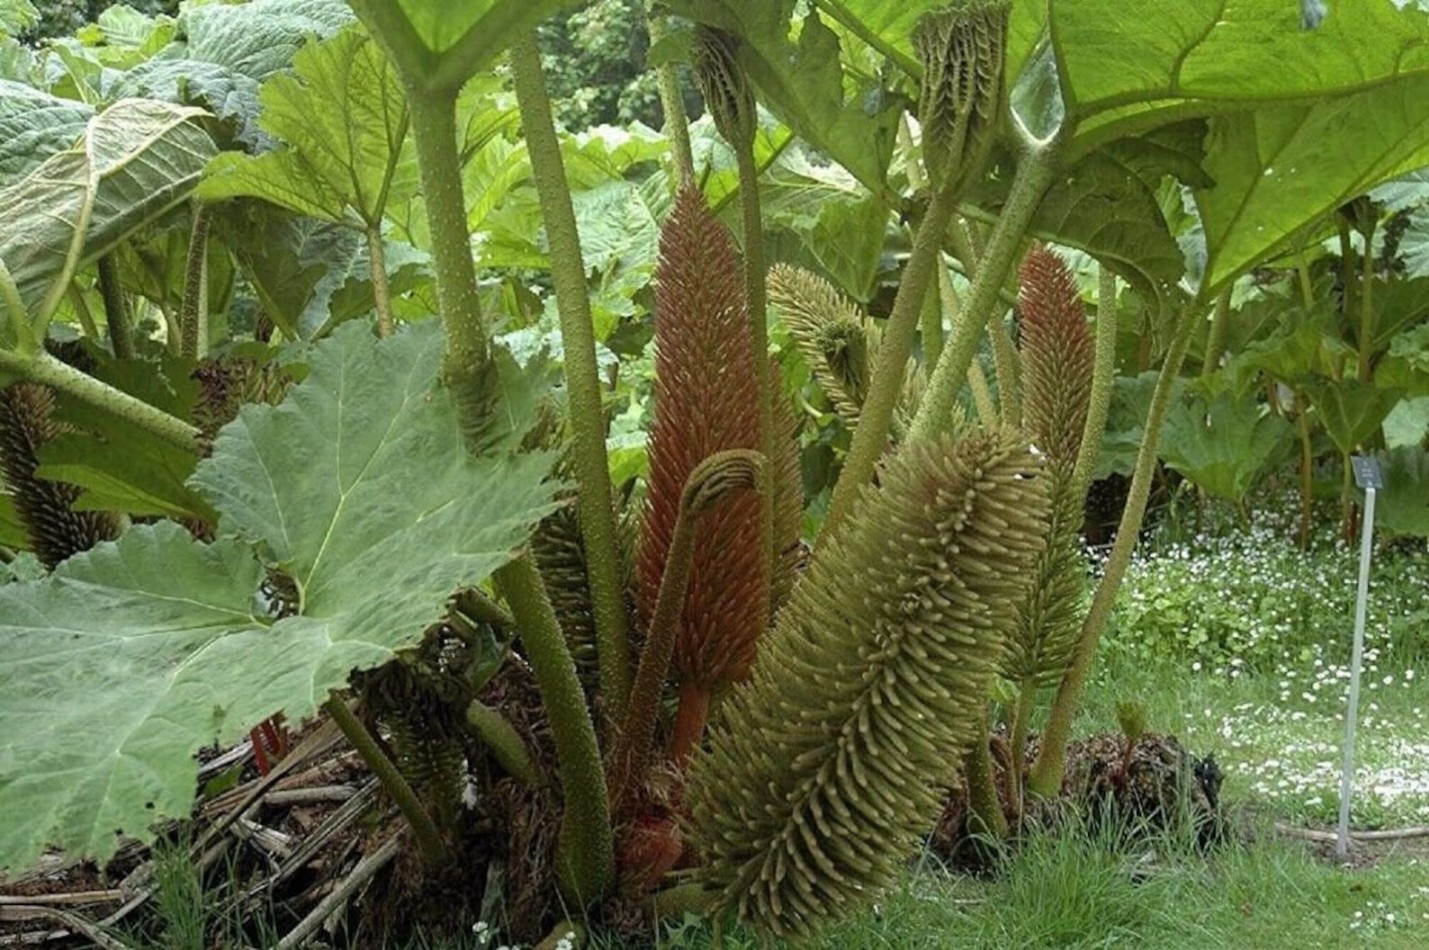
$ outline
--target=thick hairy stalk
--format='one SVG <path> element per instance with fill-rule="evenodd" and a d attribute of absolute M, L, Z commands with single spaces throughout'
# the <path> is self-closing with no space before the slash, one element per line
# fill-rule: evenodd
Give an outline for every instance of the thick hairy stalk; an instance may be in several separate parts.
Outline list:
<path fill-rule="evenodd" d="M 52 387 L 94 407 L 104 410 L 121 420 L 143 429 L 171 444 L 188 451 L 198 452 L 201 433 L 196 427 L 151 405 L 103 383 L 42 351 L 30 356 L 21 355 L 12 351 L 0 349 L 0 370 Z"/>
<path fill-rule="evenodd" d="M 427 90 L 409 86 L 406 92 L 432 246 L 432 261 L 436 279 L 436 294 L 445 332 L 445 346 L 442 359 L 442 378 L 458 408 L 461 427 L 469 446 L 478 446 L 487 431 L 496 384 L 496 371 L 490 355 L 488 335 L 482 320 L 466 214 L 457 144 L 456 90 Z"/>
<path fill-rule="evenodd" d="M 920 333 L 925 365 L 931 367 L 936 365 L 941 356 L 944 341 L 943 318 L 941 296 L 936 286 L 931 286 L 926 294 L 920 321 Z"/>
<path fill-rule="evenodd" d="M 987 328 L 993 355 L 995 377 L 997 382 L 1000 413 L 1004 425 L 1016 425 L 1022 416 L 1019 393 L 1021 386 L 1017 353 L 1004 320 L 998 319 L 990 323 Z"/>
<path fill-rule="evenodd" d="M 678 518 L 680 501 L 691 473 L 709 456 L 726 450 L 759 448 L 756 359 L 745 309 L 738 261 L 728 231 L 707 211 L 697 190 L 683 190 L 662 230 L 655 294 L 655 351 L 654 418 L 648 438 L 650 475 L 641 540 L 636 560 L 637 599 L 643 619 L 653 617 Z M 770 575 L 762 525 L 764 504 L 756 492 L 729 499 L 704 519 L 700 544 L 695 552 L 672 662 L 682 686 L 681 731 L 677 732 L 676 755 L 687 753 L 699 739 L 710 694 L 749 675 L 757 640 L 768 625 Z"/>
<path fill-rule="evenodd" d="M 770 503 L 772 507 L 775 556 L 770 586 L 770 616 L 771 620 L 785 604 L 797 580 L 804 553 L 802 538 L 804 499 L 798 425 L 790 401 L 777 390 L 773 411 L 774 437 L 773 455 L 768 461 Z M 769 371 L 773 380 L 778 378 L 778 364 L 771 358 Z"/>
<path fill-rule="evenodd" d="M 424 862 L 430 867 L 441 867 L 450 861 L 452 856 L 436 825 L 407 780 L 386 755 L 368 730 L 342 699 L 334 696 L 323 705 L 325 710 L 374 774 L 403 815 L 412 829 Z"/>
<path fill-rule="evenodd" d="M 474 699 L 468 706 L 466 712 L 466 722 L 471 731 L 485 744 L 498 764 L 508 773 L 528 788 L 537 788 L 541 783 L 541 777 L 533 755 L 522 736 L 511 723 L 500 711 Z"/>
<path fill-rule="evenodd" d="M 1051 182 L 1056 165 L 1057 145 L 1052 143 L 1027 147 L 1021 155 L 1008 199 L 1002 210 L 987 247 L 982 256 L 960 319 L 955 322 L 952 337 L 930 379 L 928 389 L 914 422 L 911 435 L 912 440 L 926 440 L 935 436 L 944 426 L 974 357 L 978 340 L 999 303 L 999 291 L 1016 259 L 1026 229 Z"/>
<path fill-rule="evenodd" d="M 1037 795 L 1052 796 L 1060 789 L 1066 762 L 1066 746 L 1101 633 L 1109 618 L 1117 592 L 1134 553 L 1150 492 L 1160 438 L 1173 389 L 1197 322 L 1192 316 L 1193 303 L 1178 313 L 1178 325 L 1153 390 L 1128 496 L 1113 547 L 1083 624 L 1072 660 L 1059 686 L 1027 787 Z"/>
<path fill-rule="evenodd" d="M 916 236 L 898 288 L 877 355 L 868 394 L 863 403 L 859 422 L 832 497 L 819 541 L 824 542 L 834 537 L 851 510 L 863 487 L 872 481 L 877 463 L 887 444 L 894 412 L 901 392 L 924 298 L 938 267 L 942 236 L 955 208 L 955 197 L 949 190 L 935 191 Z M 949 400 L 940 419 L 945 424 L 953 415 L 953 403 Z M 918 413 L 919 418 L 926 412 L 926 404 Z"/>
<path fill-rule="evenodd" d="M 614 879 L 613 833 L 603 767 L 592 720 L 557 618 L 547 596 L 540 574 L 529 556 L 522 556 L 497 572 L 497 581 L 517 623 L 524 651 L 537 684 L 548 717 L 559 768 L 564 806 L 558 841 L 557 874 L 566 900 L 583 907 L 606 896 Z"/>
<path fill-rule="evenodd" d="M 512 74 L 546 230 L 565 353 L 564 369 L 573 438 L 571 458 L 578 488 L 577 507 L 585 545 L 591 592 L 594 601 L 601 689 L 608 711 L 618 719 L 628 699 L 631 677 L 630 636 L 624 598 L 601 399 L 601 386 L 580 240 L 534 33 L 520 39 L 511 50 Z"/>
<path fill-rule="evenodd" d="M 1218 369 L 1227 344 L 1230 326 L 1232 286 L 1228 286 L 1218 297 L 1209 326 L 1202 369 L 1202 376 L 1209 376 Z M 1105 273 L 1108 269 L 1103 266 L 1101 271 Z"/>
<path fill-rule="evenodd" d="M 936 365 L 941 356 L 944 342 L 943 318 L 944 302 L 941 286 L 944 270 L 940 260 L 939 273 L 940 282 L 938 287 L 927 294 L 920 319 L 920 335 L 923 352 L 923 362 L 928 372 Z M 900 118 L 897 137 L 900 148 L 910 154 L 906 167 L 907 176 L 914 191 L 921 191 L 927 187 L 927 176 L 922 165 L 910 159 L 913 143 L 909 116 L 905 112 Z"/>
<path fill-rule="evenodd" d="M 611 756 L 612 768 L 611 795 L 618 809 L 630 794 L 636 793 L 651 754 L 658 709 L 676 642 L 694 557 L 697 528 L 702 516 L 733 492 L 761 489 L 765 464 L 759 453 L 748 450 L 732 450 L 713 454 L 692 471 L 684 487 L 662 579 L 626 713 Z"/>
<path fill-rule="evenodd" d="M 1360 256 L 1362 267 L 1359 279 L 1360 292 L 1359 309 L 1357 379 L 1363 382 L 1369 382 L 1371 377 L 1374 336 L 1375 312 L 1372 302 L 1374 279 L 1375 258 L 1372 252 L 1375 220 L 1369 216 L 1367 225 L 1361 233 L 1364 241 L 1364 251 Z"/>
<path fill-rule="evenodd" d="M 386 266 L 384 246 L 379 226 L 369 226 L 365 232 L 366 240 L 369 253 L 369 270 L 373 291 L 377 322 L 376 326 L 379 337 L 389 337 L 396 327 L 391 304 L 391 295 Z"/>
<path fill-rule="evenodd" d="M 930 828 L 942 805 L 937 776 L 951 776 L 976 733 L 988 686 L 999 663 L 1045 529 L 1046 505 L 1039 464 L 1017 436 L 995 431 L 956 442 L 947 437 L 908 447 L 891 460 L 877 489 L 866 485 L 844 529 L 814 553 L 812 565 L 765 641 L 752 680 L 725 699 L 707 753 L 695 759 L 687 788 L 696 846 L 707 862 L 697 875 L 716 895 L 718 910 L 733 913 L 763 933 L 795 938 L 869 900 L 897 880 L 918 835 Z"/>
<path fill-rule="evenodd" d="M 83 491 L 75 485 L 36 477 L 39 449 L 61 433 L 53 417 L 54 405 L 53 394 L 47 387 L 20 381 L 0 390 L 0 476 L 13 497 L 15 508 L 33 552 L 46 567 L 52 569 L 63 560 L 100 542 L 117 538 L 121 528 L 119 519 L 108 511 L 76 511 L 71 507 Z"/>
<path fill-rule="evenodd" d="M 656 67 L 657 87 L 661 105 L 665 120 L 663 132 L 670 146 L 677 173 L 677 190 L 694 184 L 693 153 L 687 116 L 683 96 L 680 89 L 677 65 L 672 61 L 666 61 Z M 650 9 L 651 4 L 647 3 L 646 14 L 647 28 L 652 48 L 666 36 L 665 24 L 662 18 Z"/>
<path fill-rule="evenodd" d="M 1073 478 L 1075 495 L 1085 499 L 1098 463 L 1111 401 L 1116 369 L 1116 343 L 1118 331 L 1117 278 L 1109 267 L 1101 265 L 1099 269 L 1099 292 L 1094 334 L 1094 361 L 1091 392 L 1085 424 Z"/>
<path fill-rule="evenodd" d="M 757 383 L 759 447 L 767 459 L 773 457 L 773 381 L 768 363 L 767 297 L 762 223 L 754 145 L 758 126 L 756 100 L 751 86 L 735 59 L 738 38 L 721 30 L 700 25 L 695 30 L 695 73 L 714 123 L 736 156 L 743 237 L 743 272 L 746 311 L 751 328 Z M 766 571 L 772 572 L 775 559 L 772 506 L 768 497 L 761 499 L 761 543 L 766 555 Z"/>
<path fill-rule="evenodd" d="M 131 336 L 131 320 L 121 283 L 117 264 L 112 253 L 100 257 L 98 261 L 98 283 L 105 310 L 107 329 L 112 351 L 117 359 L 125 360 L 133 358 L 133 346 Z"/>
<path fill-rule="evenodd" d="M 208 274 L 207 263 L 211 208 L 204 204 L 195 204 L 186 262 L 184 287 L 179 320 L 180 333 L 179 354 L 187 359 L 196 360 L 206 355 L 208 340 Z"/>
<path fill-rule="evenodd" d="M 984 707 L 977 715 L 977 727 L 974 740 L 966 755 L 964 772 L 967 787 L 970 828 L 973 834 L 1002 839 L 1008 835 L 1008 824 L 993 774 L 990 746 L 989 711 Z"/>
<path fill-rule="evenodd" d="M 967 375 L 968 384 L 978 416 L 985 426 L 991 426 L 997 423 L 996 407 L 982 367 L 975 358 L 969 361 Z M 938 271 L 938 295 L 943 309 L 948 316 L 953 327 L 957 327 L 961 308 L 948 268 L 940 264 Z M 928 368 L 930 373 L 937 362 L 930 362 Z M 958 230 L 954 221 L 954 231 Z"/>

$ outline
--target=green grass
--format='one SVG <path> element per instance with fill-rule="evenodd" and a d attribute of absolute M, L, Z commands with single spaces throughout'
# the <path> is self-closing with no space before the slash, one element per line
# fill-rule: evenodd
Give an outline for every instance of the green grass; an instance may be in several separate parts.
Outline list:
<path fill-rule="evenodd" d="M 1228 947 L 1264 950 L 1374 946 L 1392 950 L 1422 947 L 1429 920 L 1429 855 L 1387 854 L 1375 866 L 1349 872 L 1322 861 L 1301 844 L 1269 837 L 1202 856 L 1175 841 L 1127 852 L 1082 830 L 1031 839 L 994 880 L 979 880 L 927 869 L 913 874 L 871 910 L 832 927 L 808 946 L 828 950 L 895 950 L 1130 947 L 1181 950 Z M 597 940 L 591 945 L 599 950 L 713 950 L 709 927 L 692 916 L 681 923 L 663 923 L 660 934 L 633 941 Z M 737 933 L 726 935 L 725 950 L 759 950 L 756 938 Z M 468 941 L 462 950 L 499 947 L 499 936 L 486 944 Z"/>

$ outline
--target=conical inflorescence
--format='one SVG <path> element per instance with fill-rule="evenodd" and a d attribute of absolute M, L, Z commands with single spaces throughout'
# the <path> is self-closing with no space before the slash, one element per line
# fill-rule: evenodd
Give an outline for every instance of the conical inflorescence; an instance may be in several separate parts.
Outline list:
<path fill-rule="evenodd" d="M 1035 447 L 1046 457 L 1051 508 L 1048 544 L 1037 563 L 1034 582 L 1023 605 L 1006 672 L 1010 679 L 1043 687 L 1055 686 L 1063 676 L 1080 632 L 1081 604 L 1086 571 L 1079 540 L 1084 499 L 1073 478 L 1090 404 L 1095 355 L 1094 342 L 1073 275 L 1063 261 L 1051 251 L 1038 246 L 1029 253 L 1021 269 L 1020 314 L 1024 426 Z"/>
<path fill-rule="evenodd" d="M 656 276 L 654 420 L 648 437 L 649 487 L 636 568 L 637 600 L 647 623 L 653 612 L 679 511 L 680 498 L 691 472 L 710 455 L 732 449 L 759 450 L 758 388 L 751 330 L 744 302 L 741 269 L 730 235 L 706 208 L 699 192 L 689 187 L 681 192 L 662 231 Z M 748 675 L 759 637 L 768 624 L 770 578 L 761 537 L 762 500 L 757 492 L 747 492 L 728 500 L 702 519 L 671 667 L 681 685 L 681 702 L 674 743 L 677 758 L 689 752 L 701 735 L 711 693 Z"/>
<path fill-rule="evenodd" d="M 820 550 L 762 646 L 752 679 L 723 702 L 707 751 L 693 762 L 687 793 L 704 883 L 716 892 L 718 906 L 768 934 L 802 937 L 826 919 L 872 899 L 896 879 L 919 834 L 930 828 L 941 808 L 942 791 L 968 746 L 1045 535 L 1046 502 L 1039 461 L 1013 433 L 980 432 L 957 443 L 950 438 L 907 446 L 889 462 L 879 488 L 866 489 L 846 528 Z"/>

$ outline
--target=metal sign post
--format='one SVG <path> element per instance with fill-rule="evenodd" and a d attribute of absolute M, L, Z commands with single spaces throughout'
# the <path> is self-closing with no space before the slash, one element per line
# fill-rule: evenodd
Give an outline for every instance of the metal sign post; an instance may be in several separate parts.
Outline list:
<path fill-rule="evenodd" d="M 1354 456 L 1352 462 L 1356 483 L 1366 494 L 1363 520 L 1355 617 L 1350 689 L 1348 702 L 1336 844 L 1336 854 L 1342 858 L 1348 855 L 1350 809 L 1356 723 L 1362 670 L 1374 512 L 1377 491 L 1383 488 L 1382 476 L 1377 459 L 1365 456 Z"/>

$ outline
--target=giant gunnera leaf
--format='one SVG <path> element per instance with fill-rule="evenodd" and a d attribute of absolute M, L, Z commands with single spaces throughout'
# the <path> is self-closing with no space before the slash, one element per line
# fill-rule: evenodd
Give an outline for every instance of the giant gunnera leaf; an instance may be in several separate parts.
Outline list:
<path fill-rule="evenodd" d="M 219 541 L 204 545 L 170 522 L 133 528 L 121 538 L 64 562 L 44 580 L 0 588 L 0 870 L 28 866 L 47 846 L 101 859 L 113 853 L 123 835 L 142 837 L 156 819 L 186 815 L 194 797 L 198 747 L 231 740 L 280 709 L 294 722 L 310 715 L 355 669 L 374 667 L 417 642 L 456 586 L 477 583 L 508 561 L 551 507 L 550 456 L 509 454 L 514 435 L 493 454 L 475 459 L 463 447 L 450 398 L 435 385 L 442 339 L 434 321 L 378 343 L 359 325 L 344 326 L 311 352 L 308 377 L 278 406 L 249 405 L 216 438 L 214 452 L 192 479 L 220 512 Z M 297 590 L 296 613 L 273 620 L 260 587 L 280 571 Z"/>
<path fill-rule="evenodd" d="M 694 759 L 687 789 L 696 849 L 708 860 L 699 876 L 715 893 L 715 905 L 766 933 L 796 938 L 872 899 L 897 879 L 916 840 L 936 820 L 943 798 L 939 786 L 949 781 L 976 732 L 991 678 L 1002 659 L 1046 532 L 1047 501 L 1039 464 L 1025 443 L 1006 433 L 980 433 L 955 444 L 951 439 L 907 445 L 890 461 L 877 488 L 866 488 L 848 523 L 832 542 L 818 549 L 808 571 L 761 645 L 753 676 L 724 702 L 707 753 Z"/>

